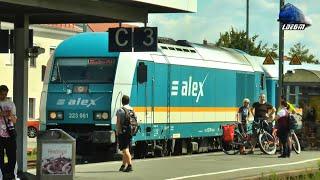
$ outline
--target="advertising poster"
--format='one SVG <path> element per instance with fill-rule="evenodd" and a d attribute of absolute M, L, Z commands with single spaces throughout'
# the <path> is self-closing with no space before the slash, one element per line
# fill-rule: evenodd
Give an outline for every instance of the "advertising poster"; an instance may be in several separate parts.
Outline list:
<path fill-rule="evenodd" d="M 49 144 L 44 143 L 42 146 L 42 161 L 41 168 L 42 174 L 57 175 L 71 175 L 73 170 L 72 169 L 72 144 Z"/>

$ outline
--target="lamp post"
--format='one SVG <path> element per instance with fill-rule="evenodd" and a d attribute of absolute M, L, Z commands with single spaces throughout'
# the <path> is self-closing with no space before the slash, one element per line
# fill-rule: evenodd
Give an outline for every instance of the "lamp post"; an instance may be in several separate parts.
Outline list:
<path fill-rule="evenodd" d="M 246 41 L 247 39 L 246 46 L 246 51 L 249 55 L 249 0 L 246 0 Z"/>
<path fill-rule="evenodd" d="M 283 96 L 283 68 L 284 46 L 284 30 L 282 30 L 282 25 L 284 24 L 279 21 L 279 71 L 278 88 L 278 95 L 277 100 L 278 98 L 277 105 L 278 107 L 280 104 L 280 98 L 282 94 Z M 285 2 L 285 0 L 280 0 L 280 9 L 284 6 Z"/>

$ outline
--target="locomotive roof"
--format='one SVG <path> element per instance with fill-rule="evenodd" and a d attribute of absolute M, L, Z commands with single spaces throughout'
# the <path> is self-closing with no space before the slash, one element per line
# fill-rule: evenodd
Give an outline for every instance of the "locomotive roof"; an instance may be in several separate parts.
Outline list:
<path fill-rule="evenodd" d="M 181 42 L 176 44 L 171 43 L 167 44 L 159 43 L 158 45 L 161 52 L 168 57 L 169 62 L 175 64 L 195 66 L 216 68 L 221 69 L 226 69 L 244 71 L 262 71 L 262 68 L 255 61 L 255 57 L 252 57 L 246 53 L 242 51 L 235 49 L 214 46 L 202 45 L 204 44 L 190 43 L 183 41 L 179 41 Z M 193 59 L 194 61 L 188 63 L 187 61 L 182 61 L 181 58 L 189 59 Z M 187 44 L 180 45 L 180 43 L 187 43 Z"/>
<path fill-rule="evenodd" d="M 119 53 L 112 52 L 108 52 L 108 33 L 104 32 L 87 32 L 85 33 L 80 33 L 65 40 L 61 43 L 59 45 L 56 49 L 54 55 L 56 58 L 65 57 L 104 57 L 108 56 L 111 57 L 115 57 L 119 55 Z"/>
<path fill-rule="evenodd" d="M 254 57 L 252 57 L 244 52 L 238 50 L 227 48 L 203 45 L 203 44 L 190 43 L 184 40 L 176 41 L 174 43 L 169 39 L 171 43 L 166 43 L 169 41 L 160 41 L 158 44 L 158 52 L 143 52 L 131 53 L 131 55 L 144 60 L 152 61 L 154 60 L 153 56 L 166 56 L 166 60 L 161 63 L 167 63 L 190 66 L 207 67 L 223 69 L 254 72 L 255 71 L 262 71 L 261 67 L 255 63 Z M 56 58 L 67 57 L 115 57 L 119 56 L 119 52 L 108 52 L 108 32 L 88 32 L 86 33 L 81 33 L 71 37 L 62 42 L 57 48 L 54 55 Z"/>

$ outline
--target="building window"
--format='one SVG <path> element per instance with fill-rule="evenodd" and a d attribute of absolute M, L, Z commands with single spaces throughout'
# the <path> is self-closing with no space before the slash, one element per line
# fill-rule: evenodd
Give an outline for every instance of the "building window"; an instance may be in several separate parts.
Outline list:
<path fill-rule="evenodd" d="M 30 60 L 30 67 L 34 67 L 35 69 L 36 65 L 36 58 L 34 57 L 32 57 L 28 60 Z"/>
<path fill-rule="evenodd" d="M 53 54 L 56 48 L 55 46 L 51 46 L 49 50 L 50 55 L 54 55 Z"/>
<path fill-rule="evenodd" d="M 35 119 L 35 98 L 29 98 L 29 118 Z"/>
<path fill-rule="evenodd" d="M 11 52 L 10 54 L 9 52 L 8 59 L 5 65 L 8 66 L 12 66 L 14 61 L 14 56 Z"/>
<path fill-rule="evenodd" d="M 261 90 L 264 90 L 265 87 L 263 86 L 265 86 L 264 81 L 265 83 L 265 79 L 264 74 L 261 74 L 260 79 L 260 86 Z"/>
<path fill-rule="evenodd" d="M 44 81 L 45 76 L 46 66 L 44 65 L 42 65 L 42 69 L 41 80 Z"/>
<path fill-rule="evenodd" d="M 286 97 L 289 103 L 293 104 L 298 107 L 299 106 L 299 102 L 302 95 L 302 91 L 301 91 L 299 86 L 288 85 L 287 87 L 286 85 Z"/>

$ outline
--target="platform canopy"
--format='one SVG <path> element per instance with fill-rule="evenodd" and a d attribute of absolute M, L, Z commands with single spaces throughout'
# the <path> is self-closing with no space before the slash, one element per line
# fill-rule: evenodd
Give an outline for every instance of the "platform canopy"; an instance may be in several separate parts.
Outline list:
<path fill-rule="evenodd" d="M 125 22 L 137 22 L 148 23 L 148 13 L 175 13 L 196 12 L 197 8 L 197 0 L 0 0 L 0 21 L 10 22 L 14 24 L 13 38 L 14 52 L 13 99 L 16 105 L 18 120 L 16 124 L 17 134 L 17 151 L 18 171 L 23 173 L 27 171 L 27 133 L 26 127 L 28 108 L 28 63 L 27 50 L 29 42 L 29 24 L 37 24 L 92 23 Z"/>
<path fill-rule="evenodd" d="M 300 69 L 296 69 L 286 73 L 284 77 L 284 82 L 286 83 L 303 84 L 308 84 L 319 85 L 320 83 L 320 71 L 312 70 Z"/>
<path fill-rule="evenodd" d="M 91 22 L 89 23 L 110 22 L 147 22 L 148 17 L 148 13 L 172 13 L 195 12 L 197 8 L 197 0 L 152 0 L 40 0 L 0 0 L 0 21 L 13 22 L 17 14 L 24 14 L 29 16 L 29 24 L 70 23 L 84 23 Z"/>

